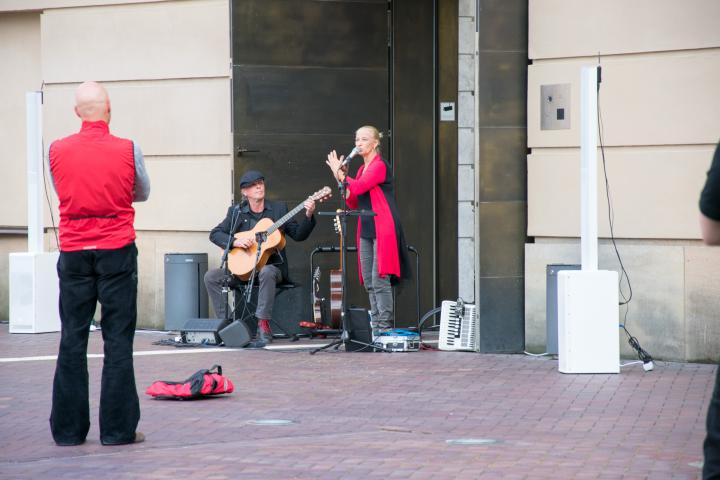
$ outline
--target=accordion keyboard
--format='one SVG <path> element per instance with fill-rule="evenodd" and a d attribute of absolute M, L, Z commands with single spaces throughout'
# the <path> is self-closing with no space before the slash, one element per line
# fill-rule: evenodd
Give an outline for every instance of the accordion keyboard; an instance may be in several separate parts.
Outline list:
<path fill-rule="evenodd" d="M 441 317 L 439 339 L 439 350 L 452 350 L 479 351 L 479 323 L 476 306 L 464 304 L 462 300 L 456 301 L 443 301 L 441 307 Z"/>

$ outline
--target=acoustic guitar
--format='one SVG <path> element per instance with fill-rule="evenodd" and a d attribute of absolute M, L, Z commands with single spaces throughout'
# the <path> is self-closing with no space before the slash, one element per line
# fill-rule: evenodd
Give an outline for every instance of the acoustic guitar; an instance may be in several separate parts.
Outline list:
<path fill-rule="evenodd" d="M 228 269 L 243 281 L 248 281 L 255 267 L 255 272 L 263 267 L 272 253 L 282 250 L 285 246 L 286 242 L 283 234 L 279 229 L 287 222 L 304 208 L 304 200 L 281 218 L 273 223 L 272 219 L 262 218 L 252 230 L 239 232 L 234 235 L 235 239 L 251 238 L 257 241 L 248 249 L 236 247 L 229 252 L 228 259 Z M 331 189 L 326 186 L 308 197 L 308 198 L 320 203 L 331 196 Z M 258 253 L 258 244 L 261 249 Z"/>
<path fill-rule="evenodd" d="M 331 327 L 337 329 L 341 327 L 342 299 L 343 292 L 342 277 L 343 267 L 344 269 L 342 252 L 343 250 L 343 243 L 342 224 L 339 215 L 343 210 L 338 209 L 334 220 L 335 232 L 339 235 L 340 255 L 340 261 L 339 268 L 330 271 L 330 295 Z"/>

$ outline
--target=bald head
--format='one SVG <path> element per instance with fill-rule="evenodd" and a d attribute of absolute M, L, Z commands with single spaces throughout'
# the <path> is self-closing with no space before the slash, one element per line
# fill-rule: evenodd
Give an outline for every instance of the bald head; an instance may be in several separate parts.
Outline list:
<path fill-rule="evenodd" d="M 109 123 L 110 119 L 110 102 L 107 92 L 103 86 L 96 82 L 89 81 L 81 84 L 77 89 L 75 95 L 75 113 L 84 121 L 96 121 L 103 120 Z"/>

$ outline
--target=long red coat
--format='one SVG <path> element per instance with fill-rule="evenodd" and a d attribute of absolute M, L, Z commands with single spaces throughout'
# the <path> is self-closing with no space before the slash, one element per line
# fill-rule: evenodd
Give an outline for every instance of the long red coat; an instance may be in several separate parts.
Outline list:
<path fill-rule="evenodd" d="M 376 214 L 374 218 L 377 246 L 377 254 L 378 274 L 382 277 L 389 275 L 395 276 L 395 280 L 408 277 L 409 272 L 405 242 L 400 223 L 397 217 L 397 208 L 391 192 L 383 191 L 381 185 L 386 182 L 388 175 L 388 165 L 378 153 L 367 167 L 363 164 L 359 169 L 355 178 L 348 176 L 347 180 L 349 195 L 347 199 L 348 208 L 356 209 L 358 205 L 358 195 L 369 193 L 373 210 Z M 357 234 L 357 246 L 360 242 L 361 228 L 361 221 L 359 216 Z M 358 270 L 361 284 L 363 283 L 362 272 L 358 254 Z"/>

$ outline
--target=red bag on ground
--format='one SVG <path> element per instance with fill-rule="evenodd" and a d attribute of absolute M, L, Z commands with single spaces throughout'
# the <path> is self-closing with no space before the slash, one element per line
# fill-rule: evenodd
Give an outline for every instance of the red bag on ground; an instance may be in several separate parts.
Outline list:
<path fill-rule="evenodd" d="M 150 395 L 158 399 L 165 399 L 184 400 L 193 399 L 233 392 L 234 386 L 230 379 L 222 375 L 222 367 L 218 365 L 214 365 L 208 370 L 199 370 L 183 382 L 161 381 L 156 381 L 146 390 L 146 394 Z"/>

